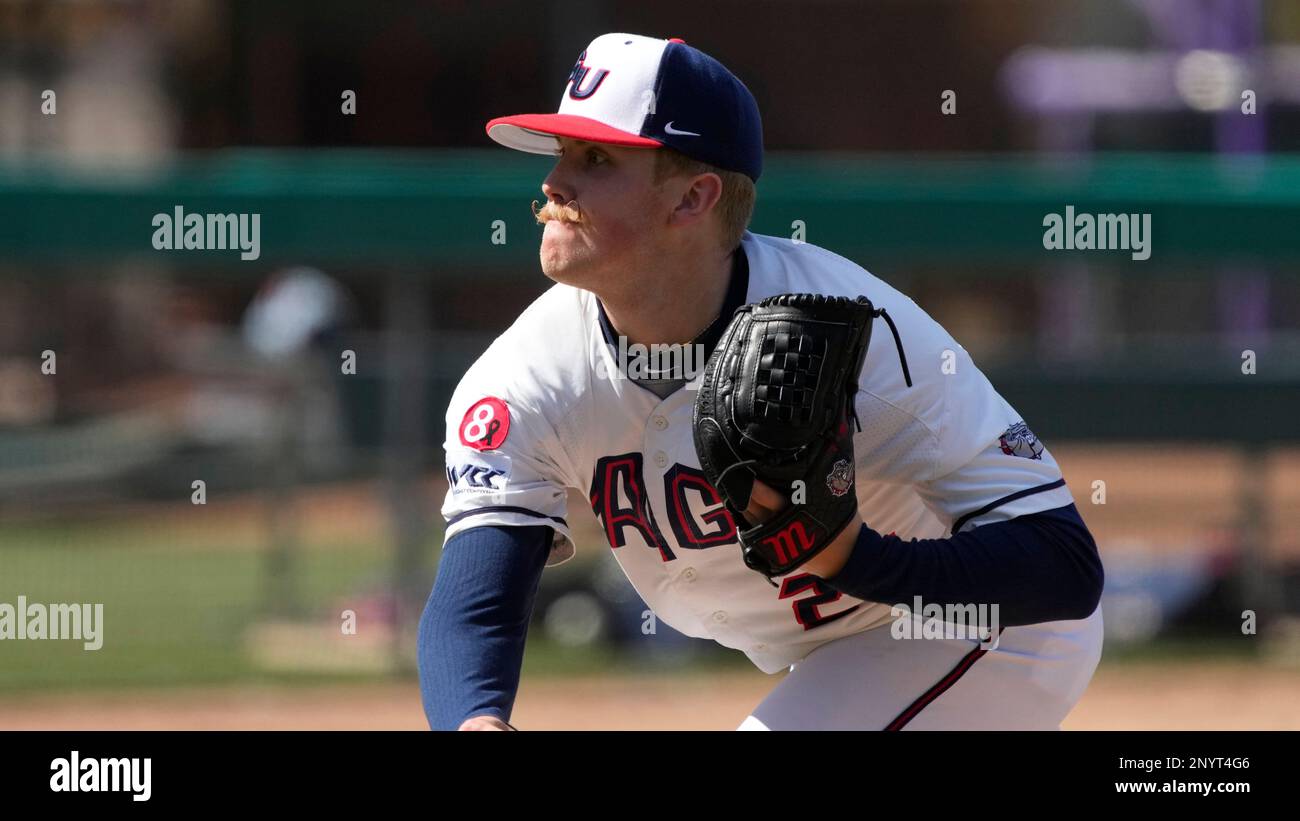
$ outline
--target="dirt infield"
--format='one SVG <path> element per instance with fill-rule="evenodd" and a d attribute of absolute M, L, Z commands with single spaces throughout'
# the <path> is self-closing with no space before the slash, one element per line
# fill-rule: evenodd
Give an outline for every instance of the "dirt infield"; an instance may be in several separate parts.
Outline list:
<path fill-rule="evenodd" d="M 425 729 L 417 687 L 412 683 L 299 688 L 253 687 L 147 692 L 25 696 L 0 701 L 0 730 L 29 729 Z M 1104 666 L 1063 728 L 1071 730 L 1156 729 L 1300 729 L 1300 671 L 1233 664 L 1201 664 Z M 778 679 L 754 671 L 701 676 L 544 678 L 524 681 L 513 719 L 519 728 L 538 730 L 732 730 Z"/>
<path fill-rule="evenodd" d="M 1243 549 L 1239 531 L 1244 477 L 1262 476 L 1272 535 L 1263 553 L 1300 557 L 1300 450 L 1276 451 L 1258 464 L 1227 448 L 1062 447 L 1054 450 L 1107 559 L 1138 554 L 1160 555 Z M 0 729 L 424 729 L 415 683 L 398 684 L 295 687 L 284 685 L 0 695 Z M 1065 723 L 1065 729 L 1300 729 L 1300 671 L 1244 663 L 1168 662 L 1103 664 L 1085 697 Z M 742 671 L 654 677 L 525 677 L 514 719 L 524 729 L 733 729 L 780 679 Z M 97 548 L 111 533 L 110 545 L 213 552 L 262 550 L 266 544 L 266 500 L 254 495 L 218 500 L 199 510 L 187 503 L 115 512 L 108 522 L 84 525 L 71 536 L 56 528 L 50 542 L 66 548 Z M 304 550 L 387 551 L 389 524 L 380 485 L 373 482 L 304 489 L 294 500 Z M 606 549 L 592 517 L 574 515 L 580 558 Z M 428 499 L 441 498 L 441 477 L 432 476 L 424 491 Z M 1105 482 L 1105 504 L 1094 503 L 1088 494 L 1098 480 Z M 579 514 L 587 502 L 576 495 L 571 508 Z M 123 585 L 126 577 L 110 576 L 107 581 Z M 249 584 L 261 582 L 249 572 Z"/>

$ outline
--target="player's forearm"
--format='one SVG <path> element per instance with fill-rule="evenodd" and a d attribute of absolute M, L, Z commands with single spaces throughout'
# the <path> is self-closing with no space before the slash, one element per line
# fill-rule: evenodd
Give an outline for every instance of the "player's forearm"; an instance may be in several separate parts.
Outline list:
<path fill-rule="evenodd" d="M 432 729 L 455 730 L 470 716 L 491 715 L 508 722 L 517 691 L 528 623 L 550 538 L 550 529 L 543 527 L 508 528 L 484 527 L 460 533 L 447 543 L 436 582 L 421 619 L 418 642 L 418 657 L 422 698 L 427 718 Z"/>
<path fill-rule="evenodd" d="M 428 602 L 420 625 L 418 650 L 422 701 L 430 728 L 437 730 L 455 730 L 470 716 L 494 716 L 506 721 L 510 717 L 518 686 L 523 640 L 465 642 L 466 630 L 450 606 L 439 601 L 435 594 Z"/>
<path fill-rule="evenodd" d="M 1095 544 L 1072 504 L 1060 510 L 989 524 L 942 539 L 904 541 L 896 536 L 884 536 L 867 527 L 861 528 L 844 565 L 825 582 L 846 595 L 887 604 L 910 604 L 917 595 L 927 604 L 998 604 L 1000 624 L 1010 626 L 1082 618 L 1092 614 L 1100 599 L 1104 575 Z"/>

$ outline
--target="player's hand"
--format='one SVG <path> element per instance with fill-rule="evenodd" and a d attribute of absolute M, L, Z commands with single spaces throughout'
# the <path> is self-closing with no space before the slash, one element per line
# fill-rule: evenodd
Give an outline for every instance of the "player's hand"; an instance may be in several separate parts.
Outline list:
<path fill-rule="evenodd" d="M 789 503 L 782 495 L 769 486 L 755 478 L 749 504 L 744 513 L 745 518 L 754 524 L 762 523 L 786 507 Z"/>
<path fill-rule="evenodd" d="M 458 728 L 459 731 L 512 731 L 515 729 L 498 717 L 489 715 L 479 715 L 465 720 Z"/>
<path fill-rule="evenodd" d="M 807 561 L 799 570 L 812 574 L 824 579 L 830 579 L 842 569 L 852 551 L 863 524 L 860 514 L 855 513 L 851 521 L 829 546 Z M 755 525 L 772 517 L 789 505 L 789 501 L 781 494 L 761 481 L 755 480 L 751 491 L 750 502 L 744 513 L 745 518 Z"/>

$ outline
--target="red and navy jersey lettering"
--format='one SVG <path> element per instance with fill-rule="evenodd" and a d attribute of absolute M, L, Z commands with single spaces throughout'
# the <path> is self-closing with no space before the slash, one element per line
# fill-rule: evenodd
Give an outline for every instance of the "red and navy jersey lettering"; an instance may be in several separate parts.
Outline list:
<path fill-rule="evenodd" d="M 596 462 L 590 492 L 591 507 L 602 524 L 610 546 L 615 549 L 626 544 L 625 528 L 634 528 L 648 545 L 659 550 L 664 562 L 675 560 L 676 556 L 657 525 L 645 488 L 642 453 L 632 452 L 601 458 Z M 663 476 L 666 512 L 678 545 L 687 549 L 704 549 L 737 543 L 737 531 L 734 518 L 724 504 L 720 494 L 707 480 L 700 469 L 674 463 Z M 834 622 L 859 609 L 859 603 L 831 615 L 822 615 L 819 608 L 839 601 L 844 595 L 813 574 L 801 573 L 783 579 L 777 597 L 782 600 L 790 599 L 795 620 L 806 630 Z M 791 559 L 811 548 L 820 532 L 820 527 L 796 518 L 775 536 L 780 554 Z M 693 498 L 703 502 L 707 512 L 698 515 L 689 504 Z"/>
<path fill-rule="evenodd" d="M 676 463 L 664 476 L 664 497 L 668 506 L 668 518 L 679 545 L 689 549 L 701 549 L 736 543 L 736 527 L 730 511 L 725 507 L 718 491 L 708 481 L 702 471 Z M 689 503 L 689 495 L 697 495 L 710 510 L 698 516 L 694 514 Z"/>
<path fill-rule="evenodd" d="M 671 561 L 675 556 L 656 524 L 643 481 L 643 457 L 641 453 L 632 452 L 620 455 L 603 457 L 596 462 L 589 496 L 593 511 L 602 523 L 610 546 L 615 549 L 626 544 L 624 528 L 631 527 L 638 531 L 647 544 L 659 550 L 664 561 Z M 621 506 L 620 485 L 631 506 Z"/>
<path fill-rule="evenodd" d="M 857 610 L 861 605 L 855 605 L 839 612 L 826 616 L 820 615 L 819 606 L 829 604 L 840 600 L 842 593 L 826 586 L 820 578 L 811 574 L 804 573 L 783 578 L 778 598 L 784 599 L 793 597 L 807 590 L 813 590 L 815 595 L 795 600 L 792 604 L 796 621 L 807 630 L 833 622 Z"/>

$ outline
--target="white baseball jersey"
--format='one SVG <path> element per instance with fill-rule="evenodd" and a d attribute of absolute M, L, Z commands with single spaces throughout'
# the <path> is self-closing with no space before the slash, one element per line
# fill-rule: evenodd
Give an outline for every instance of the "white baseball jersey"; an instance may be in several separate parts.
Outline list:
<path fill-rule="evenodd" d="M 576 551 L 569 521 L 588 512 L 567 510 L 567 487 L 584 491 L 609 543 L 584 547 L 612 550 L 624 572 L 656 616 L 680 632 L 741 650 L 765 673 L 780 671 L 832 640 L 890 623 L 889 603 L 871 603 L 844 595 L 799 569 L 772 584 L 743 564 L 731 516 L 699 468 L 690 424 L 696 392 L 686 387 L 662 398 L 619 373 L 594 294 L 557 284 L 536 300 L 466 373 L 447 408 L 446 462 L 451 483 L 441 512 L 448 522 L 446 537 L 482 525 L 549 525 L 554 533 L 548 565 L 564 562 Z M 933 539 L 977 525 L 1068 505 L 1074 501 L 1054 459 L 953 338 L 912 300 L 852 262 L 815 245 L 746 232 L 740 247 L 748 263 L 747 304 L 785 292 L 867 297 L 895 321 L 915 384 L 906 386 L 893 340 L 882 323 L 875 324 L 855 403 L 861 430 L 854 435 L 856 491 L 864 523 L 883 534 Z"/>

